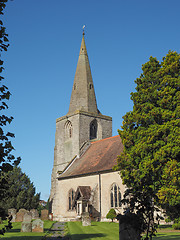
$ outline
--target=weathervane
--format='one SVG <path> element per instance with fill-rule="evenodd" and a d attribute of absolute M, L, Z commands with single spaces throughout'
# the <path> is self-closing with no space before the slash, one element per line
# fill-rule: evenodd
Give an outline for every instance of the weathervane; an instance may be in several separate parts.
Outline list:
<path fill-rule="evenodd" d="M 83 35 L 85 35 L 84 28 L 85 30 L 85 26 L 84 24 L 82 28 L 83 30 Z"/>

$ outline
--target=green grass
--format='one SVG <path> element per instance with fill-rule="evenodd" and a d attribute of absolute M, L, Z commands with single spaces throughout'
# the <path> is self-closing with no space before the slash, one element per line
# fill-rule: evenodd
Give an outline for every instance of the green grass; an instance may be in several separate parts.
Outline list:
<path fill-rule="evenodd" d="M 81 222 L 68 222 L 67 224 L 68 230 L 72 240 L 79 240 L 84 239 L 82 240 L 89 239 L 114 240 L 119 239 L 118 228 L 119 227 L 117 223 L 111 223 L 105 222 L 107 223 L 97 222 L 92 222 L 92 224 L 91 226 L 83 227 Z"/>
<path fill-rule="evenodd" d="M 88 240 L 92 239 L 92 240 L 96 239 L 103 240 L 119 240 L 119 228 L 118 223 L 98 222 L 92 222 L 92 225 L 87 227 L 83 227 L 81 222 L 68 222 L 66 226 L 68 232 L 71 236 L 71 240 L 84 240 L 88 239 Z M 21 223 L 13 223 L 13 229 L 12 229 L 3 236 L 2 237 L 3 240 L 7 239 L 8 240 L 41 240 L 48 232 L 54 222 L 50 221 L 44 221 L 44 233 L 21 233 Z M 180 231 L 172 231 L 172 228 L 162 227 L 157 234 L 158 235 L 152 239 L 154 240 L 180 240 Z M 0 225 L 0 228 L 2 228 L 2 225 Z"/>
<path fill-rule="evenodd" d="M 81 222 L 68 222 L 67 224 L 68 232 L 70 236 L 71 240 L 81 240 L 90 239 L 95 240 L 93 239 L 110 240 L 119 240 L 119 228 L 118 223 L 97 222 L 92 222 L 92 226 L 83 227 Z M 172 232 L 165 232 L 170 230 L 172 231 L 172 227 L 167 229 L 162 229 L 158 232 L 156 237 L 153 238 L 153 240 L 180 240 L 180 232 L 174 231 Z"/>
<path fill-rule="evenodd" d="M 2 238 L 4 240 L 36 240 L 41 240 L 43 236 L 45 236 L 46 235 L 48 231 L 51 227 L 54 222 L 52 221 L 44 221 L 44 233 L 31 233 L 33 232 L 27 233 L 21 232 L 21 223 L 19 222 L 13 223 L 13 228 L 7 232 L 6 232 L 4 236 L 1 236 L 0 234 L 0 238 Z M 0 224 L 0 230 L 3 226 L 3 224 Z"/>
<path fill-rule="evenodd" d="M 180 231 L 179 233 L 171 232 L 169 233 L 157 233 L 157 236 L 152 239 L 155 240 L 172 240 L 170 239 L 175 240 L 180 240 Z"/>

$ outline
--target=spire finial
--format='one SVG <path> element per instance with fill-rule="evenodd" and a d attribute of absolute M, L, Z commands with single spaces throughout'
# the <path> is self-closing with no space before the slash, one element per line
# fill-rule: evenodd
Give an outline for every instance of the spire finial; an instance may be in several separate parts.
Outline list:
<path fill-rule="evenodd" d="M 85 30 L 85 26 L 84 24 L 82 28 L 83 30 L 83 35 L 85 35 L 84 28 Z"/>

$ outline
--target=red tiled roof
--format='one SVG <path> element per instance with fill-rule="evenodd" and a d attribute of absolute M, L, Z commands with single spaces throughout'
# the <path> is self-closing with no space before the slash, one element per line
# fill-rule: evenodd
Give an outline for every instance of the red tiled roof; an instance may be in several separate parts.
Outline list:
<path fill-rule="evenodd" d="M 69 168 L 62 173 L 59 177 L 59 179 L 75 177 L 75 176 L 84 175 L 100 172 L 113 170 L 112 169 L 112 168 L 116 163 L 117 156 L 123 151 L 123 145 L 119 136 L 120 135 L 116 136 L 97 141 L 91 143 L 91 145 L 81 157 L 76 159 Z"/>

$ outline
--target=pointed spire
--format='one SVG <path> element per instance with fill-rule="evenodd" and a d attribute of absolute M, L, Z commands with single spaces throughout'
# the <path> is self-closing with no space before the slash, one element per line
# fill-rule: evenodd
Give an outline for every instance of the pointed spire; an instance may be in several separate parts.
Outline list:
<path fill-rule="evenodd" d="M 83 35 L 80 50 L 79 57 L 76 70 L 73 87 L 71 97 L 69 109 L 69 114 L 75 112 L 76 110 L 80 110 L 97 114 L 98 112 L 96 101 L 96 97 L 95 95 L 93 82 L 91 72 L 89 61 L 87 53 L 86 44 L 85 46 L 84 29 L 83 31 Z"/>

